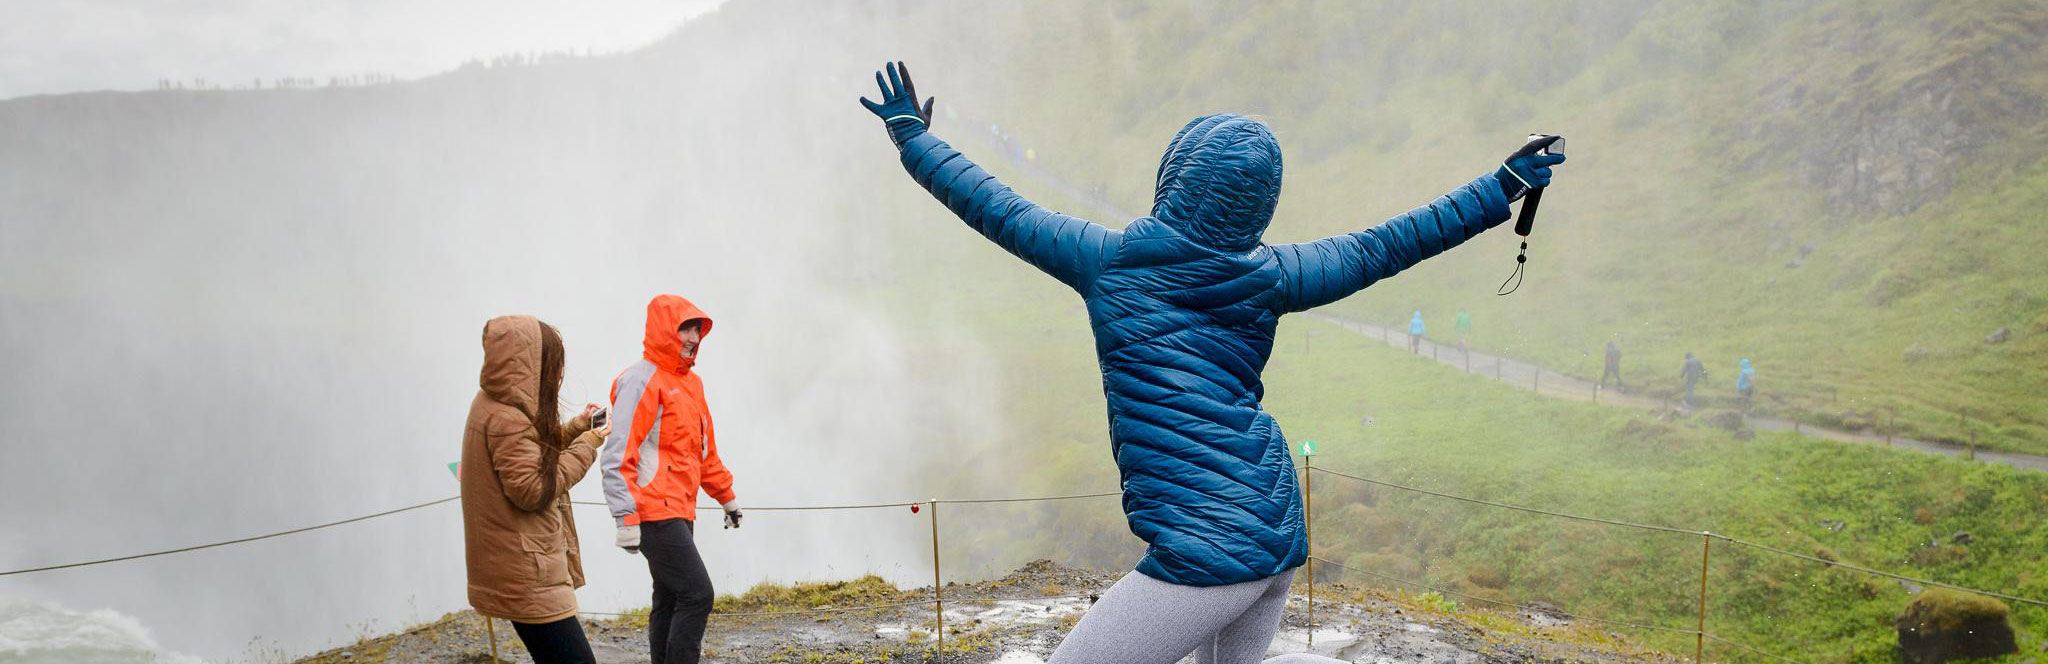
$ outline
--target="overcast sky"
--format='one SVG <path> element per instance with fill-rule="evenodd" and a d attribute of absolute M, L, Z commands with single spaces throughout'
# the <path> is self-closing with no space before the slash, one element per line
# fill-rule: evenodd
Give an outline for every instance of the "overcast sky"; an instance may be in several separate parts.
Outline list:
<path fill-rule="evenodd" d="M 316 79 L 373 72 L 412 78 L 452 69 L 465 60 L 517 52 L 591 49 L 602 52 L 631 49 L 657 39 L 685 20 L 716 7 L 721 0 L 345 0 L 0 0 L 0 98 L 94 90 L 152 89 L 160 78 L 190 81 L 196 77 L 235 86 L 290 76 Z"/>

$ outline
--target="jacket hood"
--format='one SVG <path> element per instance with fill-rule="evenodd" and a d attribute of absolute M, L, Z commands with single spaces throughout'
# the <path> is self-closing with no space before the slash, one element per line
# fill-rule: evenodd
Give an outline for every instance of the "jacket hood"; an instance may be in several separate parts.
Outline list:
<path fill-rule="evenodd" d="M 655 297 L 648 303 L 642 357 L 665 371 L 679 375 L 689 373 L 695 360 L 687 361 L 681 357 L 681 347 L 676 332 L 683 322 L 702 319 L 701 335 L 707 338 L 712 329 L 712 319 L 689 300 L 677 295 L 663 294 Z"/>
<path fill-rule="evenodd" d="M 536 415 L 539 395 L 539 371 L 541 363 L 541 335 L 540 322 L 532 316 L 513 315 L 498 317 L 488 321 L 483 331 L 484 364 L 480 376 L 480 387 L 491 399 L 516 408 L 530 419 Z"/>
<path fill-rule="evenodd" d="M 1272 216 L 1281 190 L 1282 162 L 1279 145 L 1269 129 L 1259 121 L 1233 114 L 1198 116 L 1179 131 L 1162 157 L 1157 178 L 1153 216 L 1183 235 L 1203 245 L 1220 250 L 1243 251 L 1257 245 Z"/>

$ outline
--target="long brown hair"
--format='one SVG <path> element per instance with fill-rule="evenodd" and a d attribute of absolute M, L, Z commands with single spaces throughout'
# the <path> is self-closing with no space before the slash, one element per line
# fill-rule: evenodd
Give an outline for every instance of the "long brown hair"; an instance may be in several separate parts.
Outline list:
<path fill-rule="evenodd" d="M 565 360 L 565 348 L 557 330 L 543 321 L 541 328 L 541 364 L 539 374 L 539 390 L 533 423 L 542 444 L 540 467 L 544 495 L 552 499 L 555 493 L 556 472 L 562 447 L 563 432 L 559 414 L 559 392 L 563 379 Z"/>

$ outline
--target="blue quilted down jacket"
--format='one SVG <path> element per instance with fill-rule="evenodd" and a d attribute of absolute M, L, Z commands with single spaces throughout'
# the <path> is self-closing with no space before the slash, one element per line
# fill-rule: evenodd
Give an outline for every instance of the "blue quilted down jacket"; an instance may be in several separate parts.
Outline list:
<path fill-rule="evenodd" d="M 1129 222 L 1121 231 L 1045 209 L 1021 197 L 928 131 L 915 130 L 900 141 L 900 159 L 913 178 L 974 230 L 1080 293 L 1089 313 L 1107 398 L 1111 450 L 1120 471 L 1124 507 L 1132 532 L 1150 545 L 1137 571 L 1169 583 L 1207 587 L 1262 579 L 1300 566 L 1307 556 L 1301 499 L 1288 446 L 1274 419 L 1262 409 L 1262 371 L 1270 356 L 1279 316 L 1333 302 L 1473 237 L 1509 218 L 1508 202 L 1491 173 L 1374 228 L 1301 244 L 1267 245 L 1261 241 L 1282 189 L 1282 155 L 1270 130 L 1257 120 L 1228 114 L 1199 117 L 1177 132 L 1160 163 L 1152 216 Z"/>

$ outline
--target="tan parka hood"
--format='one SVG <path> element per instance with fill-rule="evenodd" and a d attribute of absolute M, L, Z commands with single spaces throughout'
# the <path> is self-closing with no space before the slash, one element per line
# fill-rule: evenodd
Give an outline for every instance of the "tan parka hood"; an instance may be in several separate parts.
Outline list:
<path fill-rule="evenodd" d="M 479 384 L 484 393 L 496 401 L 513 407 L 531 419 L 538 411 L 539 377 L 542 348 L 540 321 L 532 316 L 512 315 L 494 318 L 487 323 L 483 332 L 484 363 L 481 371 Z"/>

